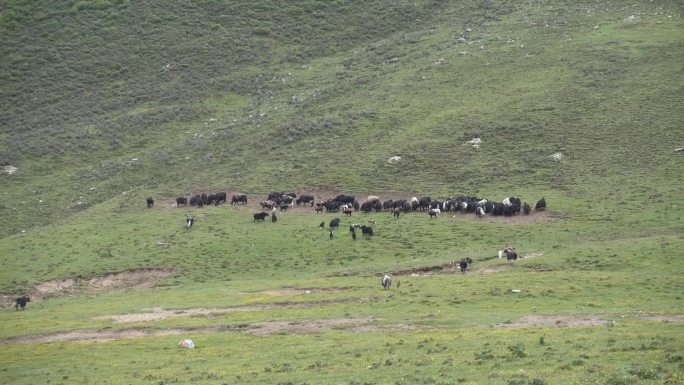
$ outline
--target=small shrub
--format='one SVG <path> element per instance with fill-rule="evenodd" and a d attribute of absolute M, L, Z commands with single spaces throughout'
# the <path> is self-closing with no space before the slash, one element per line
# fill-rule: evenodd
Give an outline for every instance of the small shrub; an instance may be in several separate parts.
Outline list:
<path fill-rule="evenodd" d="M 655 379 L 658 378 L 658 374 L 654 370 L 646 368 L 638 367 L 636 368 L 631 368 L 628 372 L 628 373 L 637 377 L 643 380 Z"/>
<path fill-rule="evenodd" d="M 513 357 L 522 358 L 526 357 L 525 349 L 524 345 L 520 344 L 515 344 L 517 345 L 509 345 L 508 348 L 511 353 Z"/>

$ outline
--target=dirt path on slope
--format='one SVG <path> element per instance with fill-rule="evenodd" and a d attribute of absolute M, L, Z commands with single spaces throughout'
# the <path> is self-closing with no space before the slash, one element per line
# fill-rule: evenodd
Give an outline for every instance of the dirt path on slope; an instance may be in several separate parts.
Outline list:
<path fill-rule="evenodd" d="M 413 326 L 405 324 L 375 325 L 371 323 L 382 320 L 372 317 L 359 317 L 357 318 L 345 318 L 318 320 L 280 321 L 270 321 L 260 322 L 248 325 L 188 328 L 175 328 L 155 330 L 139 328 L 133 328 L 118 330 L 77 331 L 20 337 L 14 337 L 0 340 L 0 344 L 19 344 L 65 342 L 104 342 L 124 339 L 181 335 L 186 337 L 200 334 L 217 333 L 231 331 L 238 331 L 257 336 L 266 336 L 282 334 L 304 334 L 315 333 L 333 329 L 342 330 L 351 330 L 361 332 L 412 330 Z"/>
<path fill-rule="evenodd" d="M 500 323 L 495 326 L 498 328 L 513 328 L 536 327 L 587 327 L 605 325 L 613 325 L 616 321 L 604 318 L 615 318 L 618 316 L 612 315 L 566 315 L 548 316 L 537 315 L 533 316 L 526 316 L 516 321 Z M 653 321 L 676 322 L 684 322 L 684 315 L 662 315 L 636 314 L 634 317 L 641 320 Z"/>
<path fill-rule="evenodd" d="M 352 299 L 327 300 L 296 302 L 289 302 L 258 304 L 237 306 L 218 308 L 205 308 L 173 309 L 153 308 L 150 312 L 104 315 L 93 317 L 93 320 L 110 319 L 115 323 L 125 323 L 140 322 L 157 321 L 169 318 L 186 317 L 190 317 L 200 315 L 210 316 L 239 311 L 251 311 L 266 310 L 280 308 L 308 308 L 329 305 L 352 303 L 362 303 L 368 301 L 370 298 L 350 298 Z"/>

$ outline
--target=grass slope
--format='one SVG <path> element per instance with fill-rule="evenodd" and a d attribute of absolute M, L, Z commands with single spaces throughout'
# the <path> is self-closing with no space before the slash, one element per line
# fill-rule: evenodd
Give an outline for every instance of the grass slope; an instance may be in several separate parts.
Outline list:
<path fill-rule="evenodd" d="M 137 190 L 150 195 L 174 196 L 212 187 L 252 192 L 332 186 L 351 192 L 402 192 L 408 194 L 474 194 L 504 196 L 529 186 L 538 192 L 559 189 L 575 191 L 598 181 L 607 188 L 591 198 L 598 199 L 627 183 L 646 188 L 675 178 L 682 159 L 671 152 L 682 141 L 681 8 L 675 1 L 633 5 L 625 3 L 530 3 L 522 8 L 511 2 L 471 2 L 446 6 L 431 2 L 366 2 L 363 7 L 343 2 L 300 1 L 276 6 L 264 1 L 232 4 L 153 2 L 29 2 L 11 1 L 0 19 L 0 30 L 5 37 L 2 49 L 0 140 L 2 163 L 20 168 L 16 175 L 3 175 L 2 233 L 7 235 L 72 214 L 126 191 Z M 462 144 L 476 136 L 485 141 L 478 151 Z M 566 155 L 562 162 L 549 161 L 555 151 Z M 398 154 L 403 160 L 393 165 L 386 160 Z"/>
<path fill-rule="evenodd" d="M 344 1 L 233 2 L 11 1 L 0 4 L 0 164 L 19 168 L 15 174 L 0 173 L 0 293 L 10 299 L 47 281 L 75 279 L 72 290 L 32 301 L 26 311 L 0 311 L 0 362 L 7 383 L 110 383 L 579 384 L 682 383 L 683 245 L 681 154 L 672 150 L 684 146 L 682 5 L 673 1 L 636 2 L 483 1 L 463 2 L 410 1 L 356 3 Z M 544 195 L 551 210 L 525 218 L 477 220 L 470 215 L 428 217 L 417 212 L 395 219 L 384 213 L 346 218 L 332 240 L 317 225 L 334 217 L 300 209 L 280 215 L 278 223 L 254 223 L 251 216 L 262 193 L 282 189 L 330 195 L 334 191 L 390 197 L 474 195 L 495 199 L 517 194 L 530 203 Z M 151 288 L 97 289 L 87 282 L 108 273 L 154 267 L 175 270 Z M 245 191 L 253 198 L 249 207 L 172 208 L 168 202 L 175 196 L 211 190 Z M 563 327 L 536 324 L 506 329 L 528 315 L 600 320 L 596 326 Z M 410 275 L 410 271 L 444 264 L 467 256 L 475 260 L 471 274 Z M 88 333 L 140 336 L 106 342 L 27 340 Z M 376 219 L 376 237 L 351 242 L 346 225 Z M 104 316 L 148 314 L 154 308 L 176 315 L 156 320 L 118 323 Z M 528 257 L 511 265 L 491 257 L 507 243 Z M 385 293 L 378 280 L 387 271 L 402 285 Z M 269 335 L 252 334 L 260 325 L 291 324 Z M 190 337 L 199 345 L 194 351 L 176 349 L 177 340 Z M 191 230 L 182 227 L 188 212 L 198 219 Z M 157 207 L 145 209 L 145 197 L 156 197 Z M 477 148 L 464 144 L 477 136 L 484 142 Z"/>

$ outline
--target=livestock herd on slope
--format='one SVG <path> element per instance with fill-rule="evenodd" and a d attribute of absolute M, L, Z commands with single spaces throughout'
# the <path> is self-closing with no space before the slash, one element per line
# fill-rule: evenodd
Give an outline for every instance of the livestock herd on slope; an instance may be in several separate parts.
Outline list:
<path fill-rule="evenodd" d="M 350 217 L 355 210 L 366 214 L 372 212 L 391 212 L 395 219 L 403 213 L 427 212 L 431 219 L 442 213 L 454 212 L 463 214 L 473 213 L 479 217 L 488 215 L 497 216 L 512 216 L 520 214 L 529 215 L 532 209 L 529 204 L 514 196 L 508 197 L 499 202 L 468 196 L 452 197 L 444 199 L 433 199 L 429 196 L 404 199 L 382 201 L 378 196 L 369 196 L 361 205 L 354 195 L 340 195 L 317 203 L 313 195 L 302 195 L 298 197 L 295 192 L 272 192 L 258 204 L 264 209 L 270 209 L 271 222 L 277 222 L 277 210 L 285 211 L 292 206 L 308 206 L 314 208 L 315 213 L 329 212 L 334 213 L 341 212 Z M 227 192 L 197 194 L 190 197 L 177 197 L 174 202 L 176 207 L 189 205 L 199 207 L 227 203 Z M 350 225 L 350 232 L 353 240 L 356 240 L 356 229 L 361 229 L 363 236 L 373 236 L 375 221 L 371 220 L 367 225 L 354 224 Z M 504 254 L 508 260 L 514 260 L 518 257 L 515 249 L 508 247 L 498 252 L 501 259 Z M 230 205 L 247 204 L 248 199 L 246 194 L 233 194 Z M 14 306 L 17 310 L 24 309 L 30 300 L 28 296 L 16 298 Z M 333 230 L 339 226 L 340 218 L 333 218 L 329 224 L 329 238 L 334 238 Z M 546 198 L 542 198 L 534 204 L 534 211 L 542 211 L 546 209 Z M 469 258 L 463 258 L 458 263 L 461 272 L 465 272 L 468 265 L 474 262 Z M 254 221 L 264 221 L 270 214 L 263 211 L 254 214 Z M 383 287 L 388 290 L 391 285 L 391 277 L 385 274 L 381 281 Z M 190 228 L 195 223 L 195 218 L 188 214 L 185 227 Z M 152 197 L 148 197 L 145 202 L 148 208 L 154 207 L 155 202 Z M 319 226 L 325 229 L 325 220 Z"/>
<path fill-rule="evenodd" d="M 522 202 L 519 197 L 512 196 L 504 198 L 501 202 L 470 196 L 451 197 L 443 199 L 433 199 L 428 196 L 394 200 L 390 199 L 383 201 L 377 196 L 371 195 L 361 205 L 354 195 L 339 195 L 317 203 L 313 195 L 303 195 L 299 196 L 293 192 L 275 192 L 269 193 L 258 205 L 263 209 L 268 209 L 275 213 L 278 209 L 284 211 L 293 206 L 299 207 L 303 205 L 312 207 L 316 213 L 328 212 L 332 213 L 341 212 L 350 217 L 355 210 L 364 213 L 388 211 L 392 213 L 396 219 L 401 213 L 420 212 L 427 212 L 431 218 L 445 212 L 473 213 L 479 217 L 488 216 L 513 216 L 522 213 L 527 216 L 532 211 L 532 207 L 526 202 Z M 176 197 L 175 202 L 176 207 L 189 205 L 199 207 L 227 203 L 227 192 L 222 192 L 197 194 L 190 197 Z M 231 199 L 231 205 L 248 204 L 247 194 L 234 194 Z M 534 204 L 534 211 L 542 211 L 546 209 L 546 202 L 544 197 Z M 155 206 L 153 197 L 147 197 L 147 208 Z"/>

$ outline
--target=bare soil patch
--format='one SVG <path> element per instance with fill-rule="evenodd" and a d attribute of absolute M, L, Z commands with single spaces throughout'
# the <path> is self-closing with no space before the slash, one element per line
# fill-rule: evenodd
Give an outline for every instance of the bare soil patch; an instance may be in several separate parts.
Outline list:
<path fill-rule="evenodd" d="M 408 270 L 404 270 L 393 274 L 397 275 L 424 276 L 446 274 L 462 274 L 457 262 L 452 262 L 446 264 L 426 267 L 422 267 Z M 502 264 L 479 268 L 468 268 L 465 274 L 488 274 L 503 271 L 513 267 L 512 263 Z"/>
<path fill-rule="evenodd" d="M 255 292 L 251 292 L 241 293 L 244 294 L 267 295 L 270 296 L 293 296 L 310 294 L 320 292 L 340 292 L 351 288 L 346 287 L 342 288 L 326 287 L 298 288 L 288 287 L 284 287 L 279 289 L 267 290 Z"/>
<path fill-rule="evenodd" d="M 41 299 L 75 294 L 85 292 L 95 292 L 111 290 L 144 289 L 153 287 L 159 280 L 173 275 L 176 271 L 175 269 L 155 268 L 144 268 L 140 269 L 135 269 L 118 272 L 107 273 L 102 276 L 87 278 L 71 278 L 49 281 L 36 285 L 32 294 L 32 298 L 39 300 Z"/>
<path fill-rule="evenodd" d="M 189 328 L 175 328 L 155 330 L 136 328 L 117 330 L 79 331 L 9 338 L 0 340 L 0 344 L 12 344 L 45 343 L 69 341 L 82 342 L 104 342 L 123 339 L 153 337 L 175 335 L 202 334 L 232 331 L 239 331 L 258 336 L 267 336 L 279 334 L 309 334 L 331 329 L 350 330 L 357 332 L 375 332 L 413 330 L 415 326 L 403 324 L 374 325 L 370 323 L 380 320 L 373 317 L 359 317 L 357 318 L 348 318 L 317 320 L 289 321 L 268 321 L 247 325 Z"/>
<path fill-rule="evenodd" d="M 526 316 L 517 321 L 497 324 L 496 327 L 503 328 L 543 327 L 581 327 L 590 326 L 609 325 L 614 323 L 614 321 L 601 318 L 599 315 L 588 315 L 578 316 Z M 671 322 L 684 322 L 684 314 L 663 314 L 659 315 L 641 314 L 636 314 L 635 317 L 644 320 Z"/>
<path fill-rule="evenodd" d="M 204 328 L 182 328 L 155 330 L 135 329 L 127 329 L 112 331 L 76 331 L 43 335 L 17 337 L 0 340 L 0 344 L 16 344 L 39 343 L 45 343 L 69 341 L 86 342 L 104 342 L 125 339 L 175 335 L 179 335 L 191 333 L 205 333 L 220 332 L 232 329 L 231 328 L 221 327 L 208 327 Z"/>
<path fill-rule="evenodd" d="M 684 315 L 680 314 L 671 314 L 669 315 L 643 315 L 639 317 L 640 319 L 656 321 L 675 322 L 684 322 Z"/>
<path fill-rule="evenodd" d="M 513 267 L 513 263 L 506 263 L 508 264 L 503 264 L 490 266 L 471 270 L 471 273 L 476 274 L 488 274 L 495 273 L 507 270 Z"/>
<path fill-rule="evenodd" d="M 94 320 L 105 319 L 110 319 L 115 323 L 126 323 L 156 321 L 169 318 L 200 316 L 210 316 L 239 311 L 256 311 L 280 308 L 308 308 L 321 306 L 357 302 L 363 302 L 367 300 L 363 298 L 351 298 L 353 299 L 312 301 L 300 302 L 285 302 L 247 305 L 218 308 L 167 309 L 156 308 L 149 312 L 141 313 L 118 314 L 93 317 Z"/>
<path fill-rule="evenodd" d="M 503 328 L 544 327 L 583 327 L 605 325 L 611 324 L 612 321 L 606 320 L 594 315 L 586 315 L 584 316 L 526 316 L 517 321 L 497 324 L 496 327 Z"/>
<path fill-rule="evenodd" d="M 296 321 L 273 321 L 256 323 L 249 328 L 246 332 L 253 335 L 264 336 L 286 333 L 303 334 L 319 332 L 328 329 L 352 329 L 376 320 L 372 317 L 362 317 L 360 318 L 349 318 L 318 320 Z"/>
<path fill-rule="evenodd" d="M 450 274 L 461 273 L 457 260 L 445 264 L 411 269 L 399 271 L 393 274 L 398 275 L 425 276 L 431 275 Z M 500 264 L 485 267 L 475 268 L 474 266 L 481 262 L 497 259 L 497 256 L 490 257 L 478 260 L 473 264 L 469 264 L 466 274 L 488 274 L 500 272 L 512 268 L 516 262 L 509 262 L 503 259 Z M 540 252 L 537 252 L 519 256 L 519 259 L 529 259 L 539 257 L 544 254 Z"/>
<path fill-rule="evenodd" d="M 366 325 L 361 325 L 353 327 L 351 330 L 355 332 L 385 332 L 404 331 L 415 330 L 417 326 L 408 324 L 370 324 Z M 421 328 L 426 328 L 425 326 Z"/>
<path fill-rule="evenodd" d="M 534 211 L 527 215 L 520 214 L 510 217 L 489 215 L 479 218 L 471 213 L 465 214 L 450 212 L 443 213 L 441 217 L 457 220 L 468 220 L 515 224 L 528 224 L 541 223 L 563 219 L 569 216 L 565 213 L 545 211 Z M 342 194 L 356 196 L 358 203 L 365 202 L 368 196 L 374 195 L 379 196 L 382 201 L 391 200 L 409 199 L 414 195 L 409 194 L 405 196 L 393 194 L 371 193 L 356 193 L 346 192 L 331 186 L 305 188 L 295 191 L 298 197 L 302 195 L 309 195 L 314 196 L 315 202 L 321 202 Z M 269 192 L 264 193 L 247 193 L 248 204 L 237 204 L 232 207 L 252 212 L 270 211 L 261 207 L 260 203 L 266 200 Z M 202 208 L 187 206 L 177 207 L 175 201 L 176 197 L 162 197 L 155 201 L 155 207 L 167 209 L 184 209 L 211 210 L 213 206 L 206 206 Z M 200 189 L 184 196 L 189 200 L 191 196 L 204 193 L 209 194 L 219 191 L 226 191 L 228 202 L 224 205 L 230 205 L 231 197 L 235 194 L 241 194 L 246 193 L 241 191 L 231 191 L 224 189 Z M 313 207 L 304 204 L 300 206 L 294 205 L 288 208 L 287 212 L 306 213 L 315 213 Z M 407 215 L 426 215 L 426 212 L 415 212 Z M 383 211 L 387 216 L 392 214 L 388 211 Z"/>

